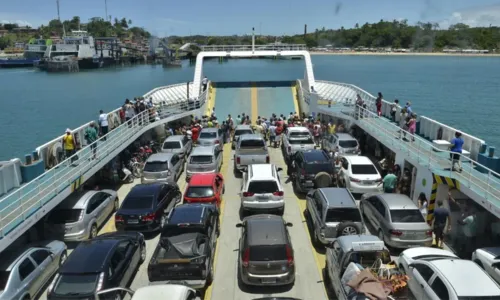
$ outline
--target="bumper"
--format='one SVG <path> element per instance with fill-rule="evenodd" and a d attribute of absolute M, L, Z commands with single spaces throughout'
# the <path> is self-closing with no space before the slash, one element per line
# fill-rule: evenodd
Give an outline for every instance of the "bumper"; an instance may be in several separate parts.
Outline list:
<path fill-rule="evenodd" d="M 404 249 L 416 247 L 431 247 L 433 241 L 432 236 L 428 238 L 423 240 L 402 240 L 395 238 L 386 238 L 384 242 L 389 246 L 395 248 Z"/>
<path fill-rule="evenodd" d="M 382 186 L 377 184 L 371 185 L 362 185 L 355 183 L 351 182 L 349 188 L 352 194 L 353 193 L 359 194 L 372 193 L 382 192 L 383 190 Z"/>
<path fill-rule="evenodd" d="M 147 178 L 143 178 L 142 176 L 141 181 L 141 183 L 144 184 L 150 183 L 165 182 L 172 182 L 173 180 L 173 178 L 172 177 L 162 178 L 153 179 Z"/>
<path fill-rule="evenodd" d="M 133 231 L 145 233 L 157 231 L 161 229 L 161 226 L 155 222 L 154 223 L 148 224 L 147 225 L 141 224 L 136 225 L 119 223 L 115 223 L 116 230 L 119 231 Z"/>
<path fill-rule="evenodd" d="M 216 170 L 213 170 L 211 171 L 192 172 L 187 172 L 186 170 L 186 181 L 189 182 L 189 181 L 194 174 L 205 174 L 216 173 Z"/>
<path fill-rule="evenodd" d="M 300 190 L 306 192 L 314 188 L 314 184 L 313 180 L 303 180 L 299 181 L 299 186 Z"/>
<path fill-rule="evenodd" d="M 242 200 L 241 205 L 244 210 L 250 210 L 254 211 L 265 210 L 279 210 L 283 209 L 284 210 L 285 205 L 285 201 L 284 200 L 272 201 L 248 201 Z"/>
<path fill-rule="evenodd" d="M 87 240 L 89 236 L 89 233 L 84 230 L 83 231 L 73 234 L 65 234 L 63 240 L 66 242 L 75 242 Z"/>
<path fill-rule="evenodd" d="M 292 284 L 295 280 L 295 276 L 294 271 L 292 271 L 285 273 L 273 275 L 260 275 L 252 274 L 246 271 L 240 269 L 241 279 L 243 283 L 247 285 L 262 286 L 278 286 Z"/>
<path fill-rule="evenodd" d="M 199 290 L 204 289 L 206 286 L 206 280 L 169 280 L 165 281 L 155 282 L 150 282 L 150 285 L 154 285 L 173 284 L 177 284 L 186 286 Z M 156 299 L 152 299 L 150 300 L 154 300 Z"/>

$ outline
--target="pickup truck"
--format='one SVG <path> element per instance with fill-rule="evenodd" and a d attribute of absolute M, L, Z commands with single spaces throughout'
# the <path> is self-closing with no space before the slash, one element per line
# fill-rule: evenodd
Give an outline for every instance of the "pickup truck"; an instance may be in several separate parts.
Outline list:
<path fill-rule="evenodd" d="M 150 282 L 156 283 L 181 284 L 196 289 L 202 290 L 212 283 L 214 272 L 214 260 L 216 243 L 219 230 L 219 215 L 216 206 L 212 204 L 200 204 L 184 204 L 177 207 L 172 211 L 160 237 L 159 243 L 154 252 L 148 266 L 148 277 Z"/>
<path fill-rule="evenodd" d="M 239 172 L 243 171 L 247 169 L 248 165 L 257 164 L 262 164 L 269 163 L 270 159 L 266 143 L 262 136 L 258 134 L 246 134 L 240 136 L 236 145 L 235 153 L 234 158 L 234 171 Z"/>
<path fill-rule="evenodd" d="M 302 151 L 311 150 L 315 149 L 315 144 L 312 136 L 308 128 L 302 127 L 290 127 L 283 136 L 282 147 L 282 151 L 286 162 L 298 151 Z"/>

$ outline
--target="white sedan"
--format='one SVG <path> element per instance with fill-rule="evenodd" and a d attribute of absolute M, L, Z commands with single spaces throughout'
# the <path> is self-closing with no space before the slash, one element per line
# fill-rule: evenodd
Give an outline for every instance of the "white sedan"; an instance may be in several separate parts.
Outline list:
<path fill-rule="evenodd" d="M 416 248 L 411 248 L 401 252 L 397 260 L 399 268 L 407 274 L 409 274 L 409 268 L 408 266 L 416 260 L 432 260 L 438 258 L 458 258 L 456 255 L 449 251 L 437 248 L 427 247 L 414 247 Z"/>
<path fill-rule="evenodd" d="M 488 273 L 495 281 L 500 283 L 500 247 L 490 247 L 478 249 L 472 253 L 472 260 L 476 263 Z"/>

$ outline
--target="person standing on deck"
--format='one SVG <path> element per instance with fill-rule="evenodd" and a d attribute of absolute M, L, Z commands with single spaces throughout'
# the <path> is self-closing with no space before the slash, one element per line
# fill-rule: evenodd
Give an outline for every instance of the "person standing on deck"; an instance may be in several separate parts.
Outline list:
<path fill-rule="evenodd" d="M 427 221 L 427 216 L 428 210 L 427 212 L 428 203 L 425 193 L 421 192 L 418 198 L 418 207 L 425 220 Z"/>
<path fill-rule="evenodd" d="M 205 76 L 202 80 L 203 91 L 205 91 L 207 88 L 208 80 L 209 79 Z"/>
<path fill-rule="evenodd" d="M 450 150 L 452 153 L 450 153 L 450 157 L 452 161 L 452 169 L 453 171 L 457 171 L 455 167 L 456 164 L 458 164 L 458 168 L 458 172 L 462 172 L 461 157 L 462 150 L 464 142 L 463 138 L 461 136 L 463 135 L 459 132 L 455 132 L 455 139 L 454 137 L 451 141 Z"/>
<path fill-rule="evenodd" d="M 399 100 L 397 99 L 395 99 L 393 103 L 391 105 L 391 110 L 390 115 L 391 113 L 391 118 L 392 122 L 396 122 L 396 116 L 397 110 L 399 106 Z"/>
<path fill-rule="evenodd" d="M 384 184 L 383 185 L 384 193 L 393 193 L 395 190 L 396 185 L 397 181 L 397 177 L 393 172 L 393 170 L 389 169 L 387 174 L 383 179 L 378 185 Z"/>
<path fill-rule="evenodd" d="M 70 129 L 69 128 L 65 130 L 66 134 L 63 138 L 62 141 L 65 153 L 65 155 L 66 159 L 74 155 L 76 151 L 76 142 L 73 135 L 72 134 Z M 76 156 L 71 159 L 71 163 L 76 160 Z"/>
<path fill-rule="evenodd" d="M 379 117 L 382 115 L 382 104 L 383 96 L 381 92 L 378 92 L 378 96 L 376 100 L 376 104 L 377 114 Z"/>
<path fill-rule="evenodd" d="M 402 109 L 400 115 L 400 122 L 399 139 L 401 139 L 403 134 L 405 139 L 406 137 L 406 119 L 408 115 L 406 107 Z"/>
<path fill-rule="evenodd" d="M 102 110 L 100 110 L 99 120 L 100 132 L 101 136 L 103 137 L 102 140 L 105 141 L 106 141 L 106 137 L 105 136 L 108 132 L 109 131 L 108 120 L 108 115 Z"/>
<path fill-rule="evenodd" d="M 415 142 L 415 137 L 414 137 L 416 130 L 416 116 L 415 114 L 411 114 L 410 118 L 408 122 L 408 130 L 411 136 L 411 141 Z"/>
<path fill-rule="evenodd" d="M 92 159 L 96 159 L 96 150 L 97 144 L 96 142 L 98 138 L 98 133 L 95 124 L 95 122 L 91 122 L 90 126 L 85 130 L 84 136 L 87 142 L 90 146 L 91 150 L 93 153 Z"/>
<path fill-rule="evenodd" d="M 433 217 L 432 222 L 433 220 L 433 230 L 435 237 L 436 245 L 439 249 L 443 247 L 442 243 L 443 243 L 446 225 L 448 225 L 447 230 L 448 232 L 451 231 L 451 222 L 449 210 L 443 206 L 443 201 L 438 199 L 437 203 L 438 207 L 434 209 Z"/>
<path fill-rule="evenodd" d="M 413 113 L 411 105 L 411 102 L 407 102 L 405 108 L 406 106 L 407 113 L 410 115 Z"/>

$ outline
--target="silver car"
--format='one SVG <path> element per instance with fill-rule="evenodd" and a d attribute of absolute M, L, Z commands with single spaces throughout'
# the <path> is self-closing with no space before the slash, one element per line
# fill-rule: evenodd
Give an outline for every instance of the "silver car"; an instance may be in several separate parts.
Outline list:
<path fill-rule="evenodd" d="M 358 155 L 361 153 L 358 141 L 351 135 L 347 133 L 338 133 L 332 134 L 323 137 L 322 142 L 322 149 L 326 150 L 326 151 L 334 153 L 338 152 L 339 154 L 346 155 Z"/>
<path fill-rule="evenodd" d="M 172 182 L 176 182 L 180 176 L 183 170 L 184 166 L 183 161 L 178 154 L 172 153 L 157 153 L 150 155 L 146 162 L 142 173 L 141 182 L 142 183 L 164 182 L 165 181 Z"/>
<path fill-rule="evenodd" d="M 174 135 L 168 137 L 163 143 L 161 151 L 163 153 L 173 153 L 178 154 L 181 159 L 185 159 L 190 153 L 192 149 L 192 140 L 185 135 Z"/>
<path fill-rule="evenodd" d="M 9 253 L 3 252 L 0 261 L 0 300 L 21 300 L 36 299 L 44 286 L 57 271 L 59 267 L 67 259 L 67 248 L 63 241 L 47 241 L 30 245 L 21 249 L 16 249 Z"/>
<path fill-rule="evenodd" d="M 224 144 L 223 137 L 223 133 L 222 129 L 216 128 L 203 128 L 200 133 L 197 142 L 200 146 L 205 146 L 218 145 L 222 145 Z"/>
<path fill-rule="evenodd" d="M 420 211 L 413 201 L 408 196 L 401 194 L 363 194 L 360 204 L 360 211 L 365 215 L 366 219 L 377 231 L 377 236 L 389 246 L 396 248 L 406 248 L 424 246 L 431 246 L 433 241 L 431 228 L 426 222 Z"/>
<path fill-rule="evenodd" d="M 234 133 L 232 139 L 232 149 L 234 150 L 236 146 L 236 144 L 240 136 L 246 134 L 253 134 L 254 132 L 251 126 L 249 125 L 237 125 L 234 131 Z"/>
<path fill-rule="evenodd" d="M 46 221 L 46 228 L 49 233 L 60 236 L 66 241 L 80 241 L 93 238 L 97 236 L 98 230 L 106 221 L 110 215 L 119 208 L 119 201 L 116 191 L 107 190 L 76 192 L 72 194 L 48 214 Z"/>
<path fill-rule="evenodd" d="M 188 159 L 186 169 L 186 181 L 189 181 L 194 173 L 216 173 L 220 172 L 221 167 L 222 163 L 222 148 L 218 145 L 214 145 L 212 146 L 207 146 L 195 147 L 192 152 Z"/>

